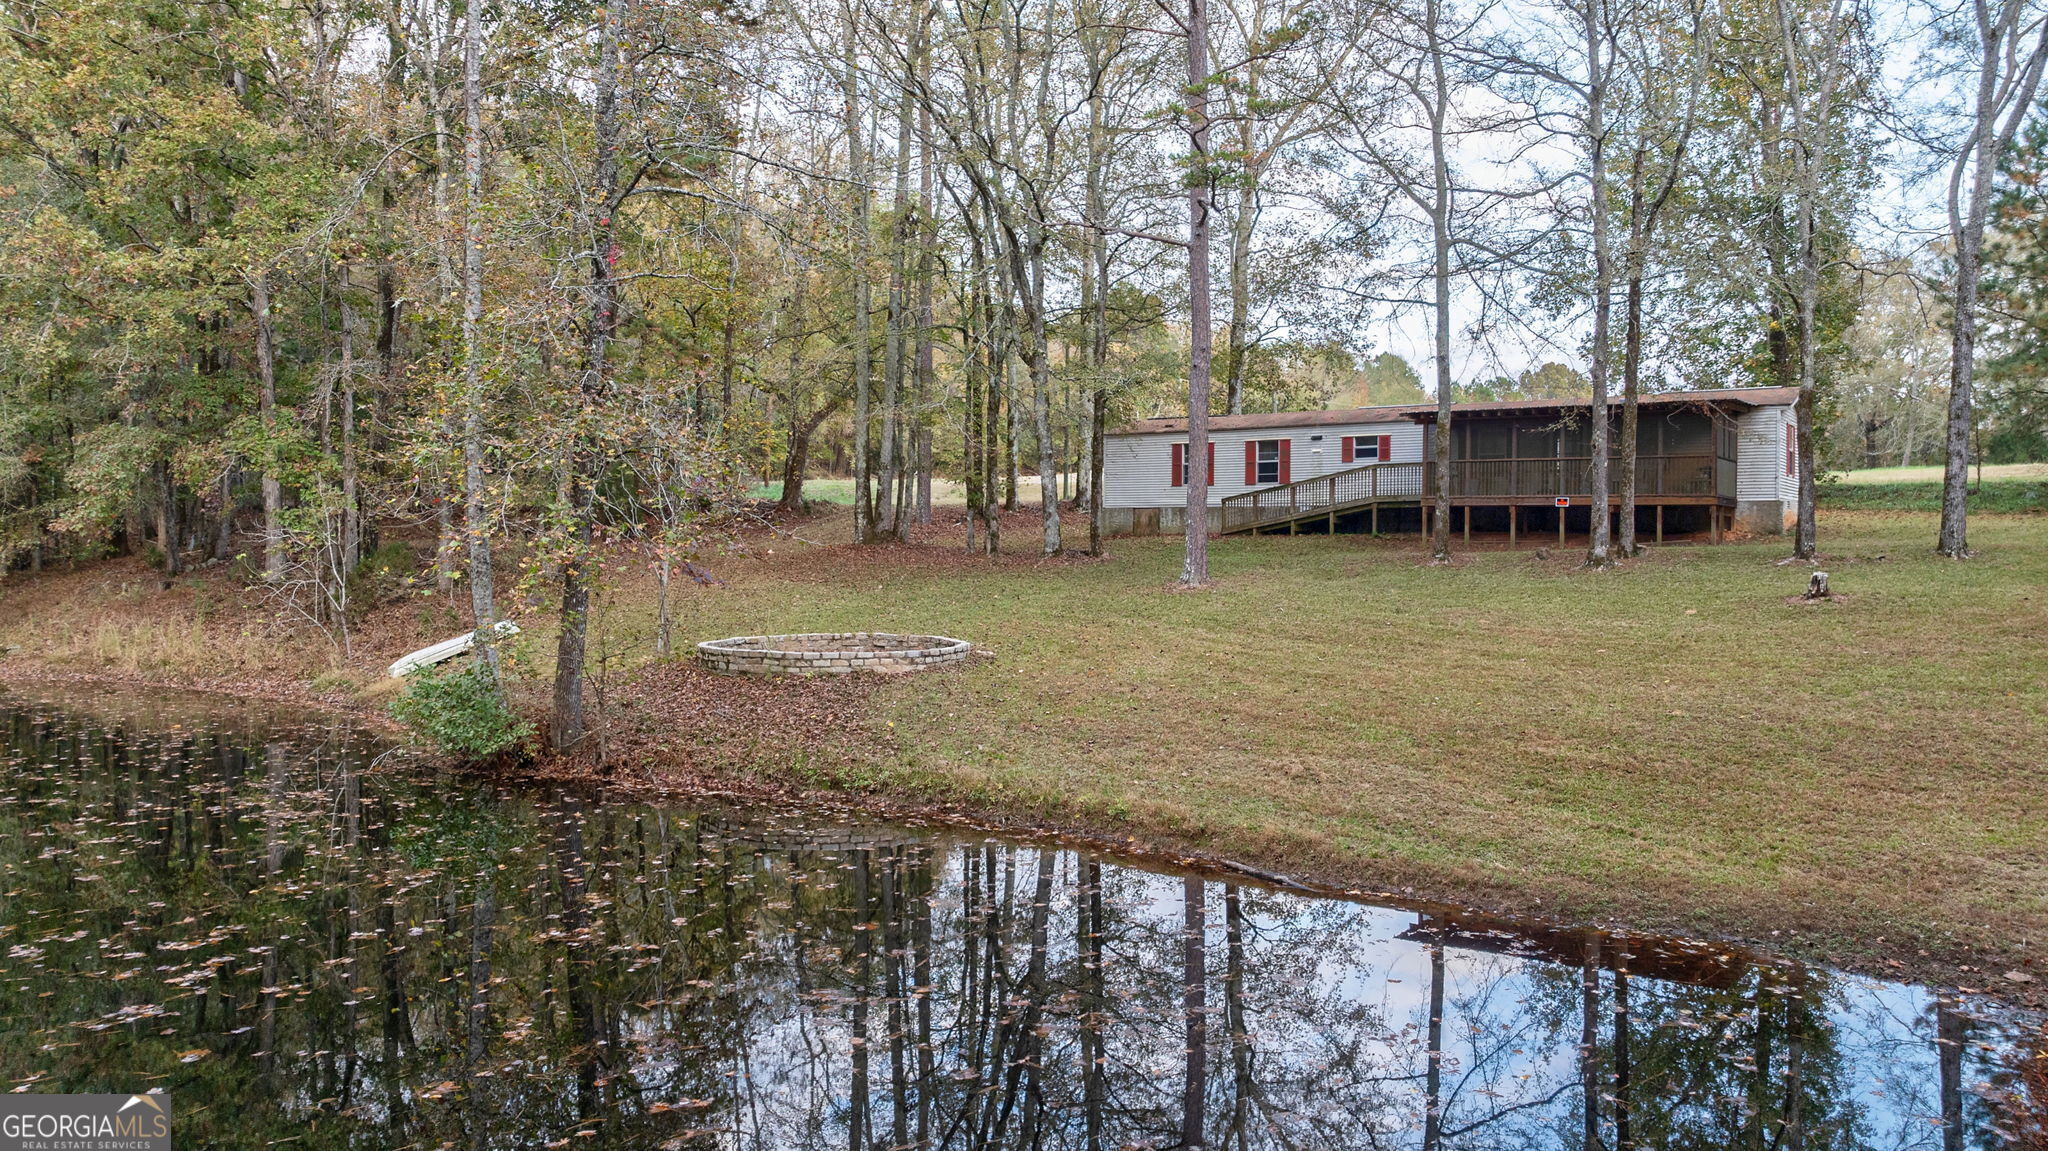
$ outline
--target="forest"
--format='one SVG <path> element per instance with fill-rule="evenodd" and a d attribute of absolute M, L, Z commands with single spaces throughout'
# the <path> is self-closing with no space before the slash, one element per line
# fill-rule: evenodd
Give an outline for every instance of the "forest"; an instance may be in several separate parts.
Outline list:
<path fill-rule="evenodd" d="M 560 613 L 552 742 L 580 738 L 585 623 L 605 548 L 635 549 L 669 582 L 704 577 L 699 559 L 764 490 L 799 512 L 807 476 L 852 475 L 856 540 L 895 541 L 932 517 L 934 482 L 960 485 L 968 550 L 1000 551 L 1000 511 L 1038 504 L 1032 552 L 1090 548 L 1103 431 L 1136 416 L 1543 395 L 1632 404 L 1645 391 L 1771 383 L 1800 389 L 1801 557 L 1814 555 L 1813 480 L 1819 469 L 1936 462 L 1948 467 L 1939 550 L 1968 555 L 1963 488 L 1969 464 L 2043 458 L 2048 124 L 2037 112 L 2048 22 L 2025 0 L 1950 10 L 1861 0 L 1161 0 L 818 0 L 577 2 L 10 0 L 0 51 L 0 564 L 11 571 L 140 550 L 170 578 L 194 564 L 231 563 L 287 617 L 318 627 L 338 617 L 394 532 L 433 533 L 433 585 L 489 629 L 506 585 Z M 1206 580 L 1205 541 L 1190 533 L 1184 583 Z M 1618 491 L 1634 458 L 1627 415 L 1613 454 Z"/>

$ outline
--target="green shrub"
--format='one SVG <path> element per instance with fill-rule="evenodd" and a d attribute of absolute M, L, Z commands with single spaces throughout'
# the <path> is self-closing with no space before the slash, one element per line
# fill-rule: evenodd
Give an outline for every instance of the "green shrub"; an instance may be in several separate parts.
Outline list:
<path fill-rule="evenodd" d="M 392 704 L 391 714 L 417 736 L 444 753 L 475 763 L 524 747 L 533 734 L 533 726 L 519 717 L 506 703 L 501 692 L 496 691 L 480 666 L 472 665 L 456 671 L 420 670 L 409 677 L 406 693 Z"/>

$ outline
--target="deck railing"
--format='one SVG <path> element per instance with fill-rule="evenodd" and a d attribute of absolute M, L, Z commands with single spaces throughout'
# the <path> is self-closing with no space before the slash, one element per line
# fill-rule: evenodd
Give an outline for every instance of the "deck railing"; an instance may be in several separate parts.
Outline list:
<path fill-rule="evenodd" d="M 1221 530 L 1226 533 L 1366 504 L 1412 502 L 1436 494 L 1435 464 L 1410 462 L 1367 465 L 1226 497 L 1221 502 Z M 1451 496 L 1457 498 L 1590 496 L 1591 457 L 1535 458 L 1453 461 Z M 1716 496 L 1733 476 L 1733 463 L 1707 454 L 1638 456 L 1637 491 L 1640 496 Z"/>
<path fill-rule="evenodd" d="M 1293 519 L 1322 510 L 1377 501 L 1417 500 L 1424 492 L 1423 464 L 1419 462 L 1368 465 L 1227 497 L 1221 501 L 1223 532 L 1229 532 L 1260 524 Z"/>
<path fill-rule="evenodd" d="M 1542 457 L 1528 458 L 1452 461 L 1452 494 L 1455 498 L 1500 497 L 1588 496 L 1591 491 L 1591 457 Z M 1637 493 L 1646 496 L 1712 496 L 1718 494 L 1716 458 L 1710 454 L 1644 455 L 1637 458 Z M 1435 494 L 1435 475 L 1431 468 L 1426 493 Z M 1618 459 L 1610 465 L 1618 469 Z"/>

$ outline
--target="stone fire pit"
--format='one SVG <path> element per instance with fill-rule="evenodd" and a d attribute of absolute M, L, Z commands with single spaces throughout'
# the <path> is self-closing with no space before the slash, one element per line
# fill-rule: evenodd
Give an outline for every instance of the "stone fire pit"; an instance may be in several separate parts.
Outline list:
<path fill-rule="evenodd" d="M 705 669 L 726 674 L 779 674 L 814 675 L 846 674 L 856 671 L 907 673 L 963 662 L 972 646 L 966 641 L 940 636 L 875 633 L 813 633 L 734 637 L 697 644 L 696 660 Z"/>

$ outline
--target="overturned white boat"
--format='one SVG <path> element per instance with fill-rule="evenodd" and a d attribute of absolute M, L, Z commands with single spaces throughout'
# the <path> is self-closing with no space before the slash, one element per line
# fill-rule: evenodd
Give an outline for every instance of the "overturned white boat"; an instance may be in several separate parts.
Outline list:
<path fill-rule="evenodd" d="M 399 678 L 471 651 L 476 643 L 476 631 L 411 652 L 393 662 L 388 670 L 390 677 Z M 510 621 L 499 621 L 491 628 L 499 640 L 519 634 L 520 628 Z"/>

